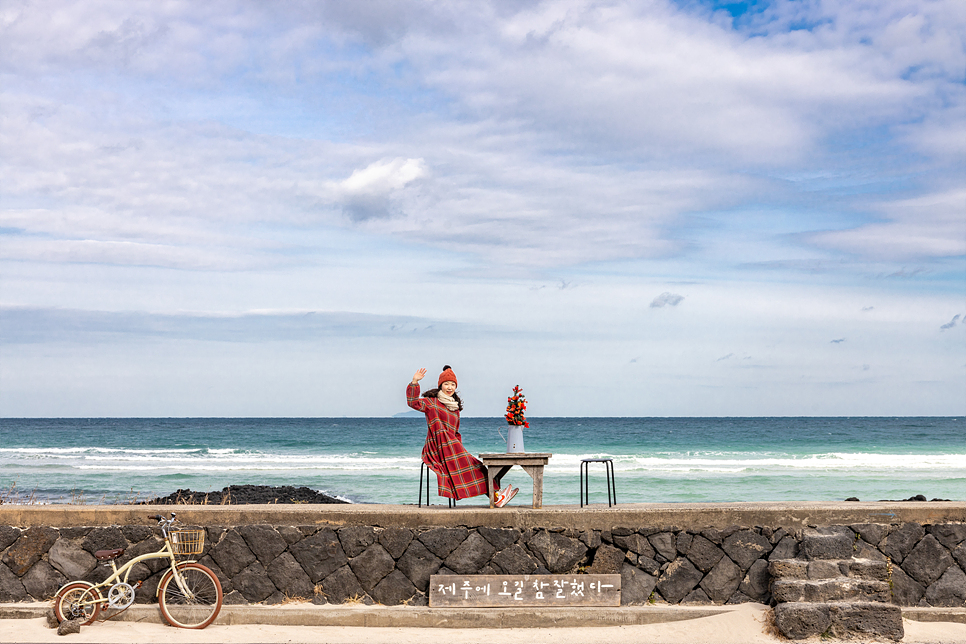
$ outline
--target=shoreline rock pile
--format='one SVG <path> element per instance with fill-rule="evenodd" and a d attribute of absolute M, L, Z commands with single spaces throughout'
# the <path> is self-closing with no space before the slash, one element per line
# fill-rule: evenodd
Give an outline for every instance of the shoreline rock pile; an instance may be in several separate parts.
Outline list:
<path fill-rule="evenodd" d="M 205 492 L 196 492 L 189 489 L 180 489 L 169 495 L 140 503 L 140 505 L 232 505 L 255 504 L 342 504 L 348 502 L 311 489 L 307 487 L 250 485 L 231 485 L 219 491 Z"/>

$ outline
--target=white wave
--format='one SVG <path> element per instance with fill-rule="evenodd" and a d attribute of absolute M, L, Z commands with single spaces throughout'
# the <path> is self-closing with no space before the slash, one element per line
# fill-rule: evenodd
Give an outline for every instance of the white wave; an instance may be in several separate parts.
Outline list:
<path fill-rule="evenodd" d="M 174 454 L 201 453 L 209 452 L 208 448 L 187 448 L 183 449 L 173 448 L 143 449 L 121 448 L 86 447 L 59 448 L 46 447 L 42 448 L 0 448 L 0 454 L 10 453 L 37 454 L 53 456 L 80 454 Z M 210 450 L 211 452 L 218 451 L 236 451 L 234 450 Z"/>
<path fill-rule="evenodd" d="M 365 475 L 380 472 L 385 472 L 409 470 L 414 472 L 418 470 L 418 466 L 406 468 L 392 468 L 388 467 L 376 468 L 339 468 L 314 465 L 279 467 L 262 466 L 224 465 L 218 466 L 194 464 L 190 465 L 173 465 L 154 467 L 149 467 L 130 465 L 77 465 L 72 469 L 90 471 L 113 472 L 139 472 L 155 474 L 176 473 L 193 473 L 242 471 L 247 472 L 315 472 L 319 473 L 332 472 L 359 474 Z"/>
<path fill-rule="evenodd" d="M 368 472 L 419 470 L 420 456 L 382 455 L 373 451 L 334 454 L 272 453 L 228 448 L 214 449 L 199 448 L 139 449 L 88 447 L 67 448 L 0 448 L 0 466 L 37 467 L 46 461 L 59 467 L 104 471 L 186 472 L 250 470 L 255 471 L 312 471 L 363 474 Z M 710 473 L 840 471 L 871 472 L 884 471 L 966 471 L 966 454 L 893 454 L 834 452 L 806 455 L 796 455 L 771 452 L 731 452 L 695 451 L 682 453 L 630 454 L 586 453 L 555 453 L 547 467 L 548 474 L 561 474 L 578 471 L 581 458 L 613 458 L 616 471 L 626 472 L 705 472 Z"/>
<path fill-rule="evenodd" d="M 734 472 L 757 470 L 859 470 L 863 471 L 880 470 L 966 470 L 966 454 L 902 454 L 840 453 L 836 452 L 803 456 L 784 455 L 779 457 L 768 455 L 753 456 L 746 453 L 722 455 L 716 458 L 676 456 L 670 455 L 662 457 L 597 454 L 591 455 L 555 455 L 552 460 L 554 470 L 564 467 L 577 467 L 581 458 L 613 458 L 615 470 L 622 471 L 650 470 L 663 471 L 685 471 Z"/>

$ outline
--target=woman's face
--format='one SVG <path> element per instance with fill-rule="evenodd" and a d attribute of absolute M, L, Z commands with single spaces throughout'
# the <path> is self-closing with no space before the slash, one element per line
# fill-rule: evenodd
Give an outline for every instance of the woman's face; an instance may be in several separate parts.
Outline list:
<path fill-rule="evenodd" d="M 457 387 L 455 382 L 451 381 L 444 381 L 440 387 L 441 391 L 448 396 L 452 396 L 455 391 Z"/>

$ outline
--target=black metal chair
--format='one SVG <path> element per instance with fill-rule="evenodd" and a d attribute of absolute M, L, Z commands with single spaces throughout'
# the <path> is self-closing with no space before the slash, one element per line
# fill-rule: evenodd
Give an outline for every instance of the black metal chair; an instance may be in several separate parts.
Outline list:
<path fill-rule="evenodd" d="M 432 471 L 425 462 L 421 462 L 420 481 L 420 486 L 418 496 L 419 507 L 422 507 L 422 499 L 423 481 L 425 476 L 426 488 L 426 505 L 430 506 L 430 474 Z M 452 508 L 456 505 L 456 500 L 451 498 L 447 498 L 448 503 L 448 507 Z"/>
<path fill-rule="evenodd" d="M 613 462 L 611 458 L 589 458 L 582 459 L 580 467 L 580 508 L 589 505 L 589 463 L 604 463 L 607 480 L 608 502 L 609 507 L 617 504 L 616 489 L 616 483 L 614 475 Z M 613 493 L 613 502 L 610 500 Z"/>

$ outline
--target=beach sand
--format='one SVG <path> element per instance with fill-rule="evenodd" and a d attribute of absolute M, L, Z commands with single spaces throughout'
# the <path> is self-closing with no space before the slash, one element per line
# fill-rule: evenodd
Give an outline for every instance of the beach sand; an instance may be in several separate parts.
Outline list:
<path fill-rule="evenodd" d="M 499 629 L 383 628 L 248 625 L 214 625 L 199 631 L 176 629 L 162 624 L 127 622 L 105 622 L 82 628 L 79 634 L 58 637 L 55 630 L 46 628 L 44 619 L 0 619 L 0 642 L 84 642 L 122 643 L 139 642 L 221 644 L 311 642 L 324 642 L 328 644 L 424 644 L 442 639 L 463 644 L 553 644 L 772 644 L 786 642 L 767 632 L 766 609 L 758 604 L 746 604 L 730 613 L 692 620 L 639 626 L 533 629 Z M 966 644 L 966 624 L 935 622 L 928 623 L 905 620 L 906 637 L 902 641 L 908 644 Z"/>

